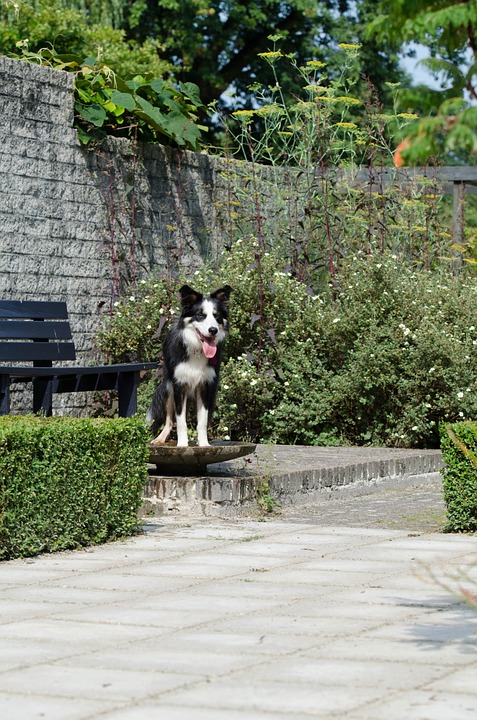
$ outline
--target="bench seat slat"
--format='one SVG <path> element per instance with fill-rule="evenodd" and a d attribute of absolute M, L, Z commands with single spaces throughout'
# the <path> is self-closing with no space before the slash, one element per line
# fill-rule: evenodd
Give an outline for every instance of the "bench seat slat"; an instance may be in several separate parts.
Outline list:
<path fill-rule="evenodd" d="M 44 322 L 20 320 L 0 320 L 0 339 L 53 339 L 71 339 L 72 335 L 70 326 L 68 322 Z"/>
<path fill-rule="evenodd" d="M 61 367 L 61 368 L 22 366 L 0 366 L 0 376 L 5 375 L 18 379 L 23 378 L 27 379 L 35 377 L 55 377 L 78 376 L 82 375 L 131 373 L 152 370 L 157 368 L 157 363 L 141 362 L 139 363 L 132 363 L 100 366 L 82 367 Z"/>

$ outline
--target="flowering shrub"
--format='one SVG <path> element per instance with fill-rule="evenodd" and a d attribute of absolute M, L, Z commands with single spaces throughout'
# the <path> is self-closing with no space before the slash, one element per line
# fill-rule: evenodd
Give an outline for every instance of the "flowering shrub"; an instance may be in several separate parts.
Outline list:
<path fill-rule="evenodd" d="M 393 165 L 396 132 L 402 132 L 417 116 L 402 112 L 384 113 L 370 86 L 367 96 L 358 95 L 356 61 L 360 48 L 356 45 L 341 45 L 338 49 L 342 71 L 340 77 L 330 77 L 324 62 L 312 60 L 301 66 L 278 50 L 260 54 L 272 66 L 276 81 L 273 87 L 258 85 L 254 88 L 259 106 L 253 109 L 237 110 L 227 128 L 234 154 L 248 162 L 229 162 L 225 173 L 230 199 L 223 218 L 231 238 L 250 233 L 258 237 L 263 251 L 270 249 L 284 257 L 298 279 L 316 286 L 318 277 L 328 274 L 334 283 L 342 257 L 350 257 L 359 250 L 386 249 L 402 256 L 406 261 L 430 269 L 439 265 L 448 253 L 451 240 L 449 210 L 436 176 L 423 176 L 417 181 L 406 181 L 404 170 L 398 175 Z M 302 95 L 292 104 L 285 102 L 278 72 L 284 66 L 283 72 L 296 73 L 303 83 Z"/>
<path fill-rule="evenodd" d="M 469 319 L 477 314 L 477 289 L 472 281 L 448 278 L 426 271 L 415 272 L 399 263 L 394 256 L 379 254 L 364 254 L 343 263 L 340 273 L 340 286 L 336 299 L 330 291 L 318 298 L 305 292 L 302 285 L 288 277 L 286 294 L 277 298 L 272 276 L 265 280 L 276 301 L 287 305 L 288 311 L 275 317 L 273 340 L 268 334 L 259 354 L 262 370 L 268 373 L 262 386 L 255 384 L 252 408 L 260 410 L 266 398 L 268 405 L 259 422 L 255 416 L 248 428 L 250 436 L 266 440 L 283 443 L 326 444 L 339 443 L 426 447 L 439 446 L 438 425 L 441 420 L 451 421 L 477 416 L 477 330 Z M 225 363 L 223 374 L 227 379 L 220 392 L 219 413 L 227 413 L 227 425 L 233 438 L 243 435 L 244 404 L 240 401 L 248 376 L 253 383 L 253 374 L 243 377 L 242 364 L 235 359 Z M 259 320 L 254 324 L 255 346 L 249 346 L 249 363 L 257 369 Z M 250 318 L 253 306 L 240 306 L 241 296 L 238 292 L 232 315 Z M 258 275 L 256 267 L 247 271 L 247 293 L 254 290 L 253 276 Z M 227 408 L 235 402 L 239 407 L 236 427 L 233 414 Z M 228 282 L 240 286 L 241 276 L 227 277 Z"/>
<path fill-rule="evenodd" d="M 284 270 L 280 270 L 276 258 L 265 254 L 257 265 L 257 240 L 249 239 L 237 243 L 223 258 L 222 267 L 212 273 L 205 268 L 190 282 L 203 291 L 212 290 L 214 276 L 232 285 L 231 328 L 224 355 L 214 430 L 220 438 L 306 444 L 369 444 L 399 447 L 438 447 L 438 423 L 477 417 L 477 329 L 469 318 L 477 318 L 477 289 L 471 280 L 457 279 L 434 272 L 410 270 L 389 253 L 359 254 L 341 264 L 338 289 L 329 287 L 318 296 Z M 174 296 L 173 288 L 163 283 L 143 283 L 145 304 L 127 298 L 116 307 L 108 328 L 101 333 L 101 345 L 116 360 L 156 358 L 168 323 L 156 334 L 157 327 L 167 312 L 166 299 Z"/>
<path fill-rule="evenodd" d="M 103 329 L 99 332 L 96 344 L 101 353 L 111 362 L 134 362 L 144 358 L 151 362 L 158 358 L 162 343 L 160 331 L 165 324 L 171 320 L 174 309 L 178 309 L 178 301 L 175 293 L 176 287 L 171 281 L 161 280 L 141 280 L 137 286 L 114 303 L 110 316 L 104 323 Z"/>

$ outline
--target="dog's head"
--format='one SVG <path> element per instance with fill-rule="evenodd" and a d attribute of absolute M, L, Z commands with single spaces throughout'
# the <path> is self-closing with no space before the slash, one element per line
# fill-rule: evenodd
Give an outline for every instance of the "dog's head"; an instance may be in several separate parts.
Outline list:
<path fill-rule="evenodd" d="M 228 318 L 229 300 L 232 289 L 228 284 L 212 293 L 207 297 L 185 284 L 179 291 L 181 299 L 182 309 L 181 316 L 185 325 L 193 330 L 206 358 L 211 359 L 215 357 L 218 345 L 224 340 L 228 329 Z"/>

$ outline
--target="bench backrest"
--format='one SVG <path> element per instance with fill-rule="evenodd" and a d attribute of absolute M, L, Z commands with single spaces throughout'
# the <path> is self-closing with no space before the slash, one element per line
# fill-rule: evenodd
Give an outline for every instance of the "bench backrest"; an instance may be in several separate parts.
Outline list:
<path fill-rule="evenodd" d="M 21 362 L 28 361 L 37 366 L 51 366 L 52 361 L 76 360 L 76 356 L 74 344 L 71 340 L 72 335 L 68 318 L 66 302 L 28 301 L 12 301 L 0 300 L 0 361 L 15 362 Z"/>

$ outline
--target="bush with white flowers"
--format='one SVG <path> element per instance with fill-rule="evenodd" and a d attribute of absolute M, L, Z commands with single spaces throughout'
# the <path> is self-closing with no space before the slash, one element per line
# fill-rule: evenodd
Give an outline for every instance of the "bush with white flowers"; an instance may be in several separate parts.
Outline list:
<path fill-rule="evenodd" d="M 439 424 L 477 417 L 477 331 L 474 325 L 477 314 L 477 287 L 473 278 L 456 278 L 438 271 L 413 270 L 387 253 L 357 254 L 342 262 L 336 287 L 326 286 L 320 291 L 305 286 L 280 265 L 280 258 L 263 252 L 254 238 L 244 239 L 224 253 L 220 267 L 202 270 L 187 282 L 205 292 L 225 283 L 232 285 L 230 334 L 224 350 L 220 387 L 212 435 L 233 440 L 257 440 L 276 443 L 381 445 L 395 447 L 439 447 Z M 109 324 L 101 333 L 100 346 L 114 361 L 157 358 L 173 310 L 178 311 L 176 291 L 184 279 L 173 282 L 152 282 L 140 284 L 115 308 Z M 148 399 L 157 380 L 140 394 Z"/>

